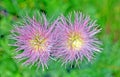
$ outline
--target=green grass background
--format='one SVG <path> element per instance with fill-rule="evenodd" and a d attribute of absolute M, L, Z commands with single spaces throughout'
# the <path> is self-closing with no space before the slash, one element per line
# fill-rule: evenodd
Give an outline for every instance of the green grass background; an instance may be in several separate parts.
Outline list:
<path fill-rule="evenodd" d="M 0 77 L 120 77 L 120 0 L 0 0 Z M 10 31 L 13 27 L 12 25 L 21 20 L 21 16 L 25 17 L 25 13 L 27 13 L 31 14 L 37 10 L 40 12 L 44 12 L 47 16 L 49 18 L 54 17 L 52 18 L 59 16 L 62 12 L 65 16 L 66 15 L 70 12 L 76 11 L 80 11 L 87 15 L 91 16 L 91 18 L 95 20 L 97 19 L 97 24 L 99 24 L 102 29 L 101 33 L 98 34 L 98 36 L 103 43 L 103 49 L 102 53 L 96 54 L 96 59 L 91 62 L 93 63 L 81 63 L 79 68 L 76 67 L 70 68 L 69 64 L 66 68 L 60 66 L 60 63 L 56 62 L 53 61 L 49 62 L 49 69 L 45 69 L 45 71 L 42 71 L 40 67 L 40 69 L 36 71 L 36 67 L 32 67 L 31 69 L 27 67 L 23 66 L 14 59 L 13 60 L 14 52 L 14 47 L 12 47 L 8 45 L 11 40 L 9 40 Z"/>

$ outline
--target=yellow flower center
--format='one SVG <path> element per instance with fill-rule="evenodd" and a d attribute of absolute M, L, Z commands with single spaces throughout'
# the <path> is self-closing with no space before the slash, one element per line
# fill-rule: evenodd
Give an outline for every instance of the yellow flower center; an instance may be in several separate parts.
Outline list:
<path fill-rule="evenodd" d="M 72 50 L 80 50 L 83 44 L 83 40 L 78 33 L 72 32 L 74 33 L 69 34 L 67 43 L 67 47 Z"/>
<path fill-rule="evenodd" d="M 47 43 L 47 39 L 44 39 L 46 38 L 39 36 L 41 35 L 37 35 L 35 36 L 34 37 L 34 38 L 30 40 L 29 41 L 31 47 L 36 51 L 44 51 L 46 49 Z"/>

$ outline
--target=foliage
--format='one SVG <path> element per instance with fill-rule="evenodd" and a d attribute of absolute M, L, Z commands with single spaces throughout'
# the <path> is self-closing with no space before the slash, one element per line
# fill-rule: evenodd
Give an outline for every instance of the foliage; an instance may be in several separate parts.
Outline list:
<path fill-rule="evenodd" d="M 120 62 L 119 58 L 120 54 L 120 35 L 119 37 L 120 29 L 120 4 L 120 0 L 0 0 L 0 77 L 120 77 Z M 92 63 L 81 63 L 80 68 L 72 66 L 72 69 L 69 65 L 65 68 L 66 67 L 59 67 L 61 66 L 59 62 L 55 63 L 55 61 L 53 61 L 49 62 L 49 68 L 44 71 L 40 70 L 42 69 L 37 70 L 35 69 L 36 67 L 29 68 L 21 65 L 21 63 L 17 63 L 17 62 L 13 57 L 15 49 L 14 47 L 9 46 L 9 45 L 12 41 L 9 39 L 10 31 L 13 27 L 12 25 L 21 20 L 25 15 L 27 13 L 30 15 L 34 13 L 37 9 L 39 12 L 43 12 L 47 15 L 48 19 L 53 19 L 55 18 L 62 13 L 67 16 L 68 13 L 71 12 L 76 11 L 80 11 L 84 13 L 85 14 L 90 15 L 92 19 L 97 20 L 97 22 L 100 26 L 102 29 L 102 31 L 98 36 L 103 43 L 103 46 L 102 46 L 104 50 L 99 54 L 95 54 L 96 56 L 95 60 L 92 61 Z"/>

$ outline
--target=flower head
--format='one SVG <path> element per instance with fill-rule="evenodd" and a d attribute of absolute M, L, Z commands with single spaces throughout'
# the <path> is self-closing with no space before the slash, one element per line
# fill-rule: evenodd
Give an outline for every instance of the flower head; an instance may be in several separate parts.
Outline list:
<path fill-rule="evenodd" d="M 88 16 L 85 16 L 81 13 L 74 13 L 74 19 L 72 23 L 71 15 L 67 18 L 66 19 L 63 15 L 60 19 L 60 22 L 57 23 L 57 26 L 54 32 L 54 36 L 53 38 L 55 39 L 54 42 L 53 55 L 58 58 L 62 59 L 64 65 L 65 64 L 69 62 L 71 63 L 75 61 L 77 65 L 79 62 L 77 61 L 81 60 L 82 61 L 84 57 L 90 62 L 93 57 L 94 52 L 100 52 L 101 48 L 100 47 L 101 42 L 97 39 L 95 35 L 100 32 L 101 29 L 98 29 L 98 24 L 97 26 L 96 21 L 92 21 Z"/>
<path fill-rule="evenodd" d="M 17 58 L 19 60 L 24 60 L 26 61 L 22 64 L 28 65 L 32 65 L 37 64 L 39 68 L 40 65 L 42 65 L 44 71 L 44 66 L 48 67 L 47 66 L 47 61 L 48 61 L 50 57 L 50 53 L 52 45 L 52 32 L 54 28 L 54 23 L 50 26 L 50 25 L 46 19 L 45 15 L 44 14 L 40 17 L 42 17 L 43 22 L 38 22 L 36 18 L 35 17 L 31 18 L 28 17 L 26 22 L 23 22 L 25 23 L 21 26 L 15 26 L 16 28 L 10 32 L 12 32 L 12 38 L 17 41 L 16 42 L 15 44 L 12 44 L 18 48 L 15 50 L 21 52 L 15 56 L 17 57 L 14 58 Z M 48 27 L 49 25 L 50 27 Z"/>

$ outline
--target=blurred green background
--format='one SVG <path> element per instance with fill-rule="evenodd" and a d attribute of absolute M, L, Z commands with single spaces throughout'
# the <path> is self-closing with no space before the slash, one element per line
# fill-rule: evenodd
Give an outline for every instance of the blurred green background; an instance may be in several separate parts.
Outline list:
<path fill-rule="evenodd" d="M 120 77 L 120 0 L 0 0 L 0 77 Z M 21 63 L 17 63 L 17 61 L 13 59 L 14 54 L 14 47 L 11 47 L 8 45 L 10 41 L 9 39 L 10 31 L 13 27 L 12 25 L 20 20 L 24 17 L 25 13 L 29 13 L 30 14 L 34 12 L 36 10 L 40 11 L 38 12 L 43 12 L 47 15 L 48 19 L 53 16 L 53 18 L 56 17 L 62 13 L 66 15 L 70 12 L 76 11 L 80 11 L 87 15 L 91 16 L 92 19 L 97 19 L 97 24 L 99 24 L 102 29 L 102 32 L 98 34 L 98 36 L 103 43 L 103 49 L 102 53 L 96 54 L 96 59 L 91 62 L 93 63 L 81 63 L 80 65 L 80 69 L 76 67 L 72 66 L 72 69 L 68 64 L 66 68 L 60 66 L 60 63 L 56 62 L 53 61 L 49 62 L 49 69 L 44 70 L 43 72 L 40 68 L 37 72 L 35 67 L 29 68 L 21 65 Z"/>

